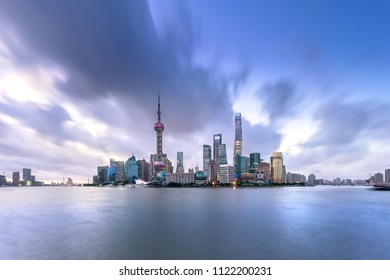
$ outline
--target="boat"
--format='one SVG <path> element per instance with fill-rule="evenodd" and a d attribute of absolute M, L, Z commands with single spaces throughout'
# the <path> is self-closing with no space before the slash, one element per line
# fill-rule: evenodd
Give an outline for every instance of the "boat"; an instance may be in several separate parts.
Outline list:
<path fill-rule="evenodd" d="M 390 183 L 374 183 L 373 186 L 377 189 L 386 190 L 390 190 Z"/>

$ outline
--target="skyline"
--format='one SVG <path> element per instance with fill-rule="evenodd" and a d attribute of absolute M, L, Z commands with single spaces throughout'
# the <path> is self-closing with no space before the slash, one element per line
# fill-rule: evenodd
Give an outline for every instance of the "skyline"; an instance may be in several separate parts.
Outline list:
<path fill-rule="evenodd" d="M 159 89 L 161 94 L 162 120 L 164 124 L 164 151 L 175 167 L 176 152 L 183 151 L 185 170 L 202 162 L 203 145 L 213 145 L 213 134 L 222 134 L 226 146 L 228 162 L 233 164 L 234 130 L 234 114 L 240 111 L 242 119 L 242 155 L 257 152 L 268 162 L 273 151 L 281 151 L 288 171 L 330 179 L 335 177 L 362 179 L 388 168 L 390 131 L 386 128 L 390 120 L 389 106 L 390 38 L 388 30 L 390 3 L 383 1 L 368 2 L 330 1 L 311 3 L 300 1 L 287 3 L 276 1 L 171 1 L 162 3 L 157 1 L 117 1 L 113 4 L 102 1 L 43 1 L 37 2 L 1 1 L 0 8 L 0 125 L 4 135 L 0 141 L 1 171 L 8 175 L 25 167 L 31 168 L 39 180 L 54 181 L 70 176 L 76 182 L 84 182 L 96 172 L 96 166 L 105 165 L 110 158 L 125 159 L 133 152 L 138 159 L 147 159 L 155 152 L 155 101 Z"/>

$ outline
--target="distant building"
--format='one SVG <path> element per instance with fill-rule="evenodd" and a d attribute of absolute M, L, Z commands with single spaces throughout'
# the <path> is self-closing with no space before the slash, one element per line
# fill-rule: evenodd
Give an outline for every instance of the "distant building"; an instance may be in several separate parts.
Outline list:
<path fill-rule="evenodd" d="M 165 182 L 168 184 L 170 183 L 189 184 L 195 183 L 195 174 L 193 173 L 167 173 L 165 178 Z"/>
<path fill-rule="evenodd" d="M 218 182 L 218 178 L 217 169 L 218 168 L 216 163 L 215 160 L 211 160 L 209 164 L 209 168 L 208 177 L 210 182 L 216 184 Z"/>
<path fill-rule="evenodd" d="M 23 168 L 22 171 L 23 177 L 23 181 L 24 181 L 26 185 L 31 185 L 31 180 L 32 182 L 31 175 L 31 169 L 27 168 Z"/>
<path fill-rule="evenodd" d="M 97 185 L 98 183 L 99 185 L 99 176 L 98 175 L 94 175 L 93 178 L 92 182 L 93 180 L 93 184 Z"/>
<path fill-rule="evenodd" d="M 142 160 L 137 160 L 138 170 L 138 178 L 142 179 L 143 181 L 148 182 L 150 179 L 149 174 L 149 170 L 150 166 L 148 162 L 144 159 Z"/>
<path fill-rule="evenodd" d="M 97 169 L 98 183 L 101 184 L 105 183 L 108 179 L 108 168 L 110 167 L 106 166 L 98 166 Z"/>
<path fill-rule="evenodd" d="M 233 167 L 234 165 L 236 171 L 240 170 L 240 173 L 236 173 L 239 174 L 243 173 L 241 166 L 243 164 L 238 160 L 242 155 L 242 128 L 241 113 L 236 113 L 235 116 L 235 139 L 234 143 L 233 162 Z"/>
<path fill-rule="evenodd" d="M 374 183 L 382 183 L 384 182 L 383 173 L 376 173 L 374 176 Z"/>
<path fill-rule="evenodd" d="M 177 164 L 176 173 L 184 173 L 183 155 L 183 152 L 177 152 Z"/>
<path fill-rule="evenodd" d="M 117 181 L 124 181 L 125 179 L 125 174 L 124 161 L 116 161 L 116 176 Z"/>
<path fill-rule="evenodd" d="M 209 167 L 209 163 L 211 159 L 211 146 L 209 145 L 203 145 L 203 170 L 204 172 L 208 172 Z"/>
<path fill-rule="evenodd" d="M 306 183 L 306 178 L 305 176 L 301 174 L 293 173 L 288 172 L 286 175 L 286 182 L 291 184 L 300 183 Z"/>
<path fill-rule="evenodd" d="M 240 165 L 240 174 L 247 173 L 249 173 L 250 165 L 250 158 L 246 156 L 241 156 Z"/>
<path fill-rule="evenodd" d="M 258 178 L 259 180 L 268 181 L 271 179 L 270 167 L 270 163 L 266 162 L 260 162 L 258 166 L 257 172 L 258 174 Z"/>
<path fill-rule="evenodd" d="M 308 176 L 307 185 L 315 185 L 316 177 L 314 174 L 311 174 Z"/>
<path fill-rule="evenodd" d="M 13 172 L 12 175 L 12 185 L 14 186 L 18 186 L 20 182 L 20 172 Z"/>
<path fill-rule="evenodd" d="M 235 169 L 233 165 L 230 165 L 226 164 L 220 166 L 220 182 L 223 183 L 231 183 L 234 181 L 235 177 Z"/>
<path fill-rule="evenodd" d="M 133 154 L 126 162 L 125 165 L 125 172 L 126 180 L 130 183 L 135 183 L 135 179 L 138 179 L 138 167 L 137 163 L 136 158 Z"/>
<path fill-rule="evenodd" d="M 283 157 L 281 152 L 273 152 L 271 158 L 271 179 L 273 183 L 284 183 L 284 174 L 283 161 Z"/>
<path fill-rule="evenodd" d="M 213 137 L 213 160 L 217 163 L 219 162 L 218 153 L 218 146 L 222 144 L 222 134 L 214 134 Z"/>
<path fill-rule="evenodd" d="M 0 186 L 6 186 L 7 184 L 6 180 L 6 176 L 4 175 L 0 175 Z"/>
<path fill-rule="evenodd" d="M 69 177 L 68 176 L 67 184 L 68 186 L 72 186 L 73 184 L 73 180 Z"/>
<path fill-rule="evenodd" d="M 390 183 L 390 169 L 385 169 L 385 181 L 386 183 Z"/>
<path fill-rule="evenodd" d="M 261 159 L 260 158 L 260 153 L 250 153 L 249 158 L 250 158 L 249 169 L 249 173 L 257 173 L 257 169 Z"/>
<path fill-rule="evenodd" d="M 226 150 L 226 144 L 221 144 L 217 146 L 218 160 L 219 167 L 221 165 L 223 165 L 228 164 Z"/>

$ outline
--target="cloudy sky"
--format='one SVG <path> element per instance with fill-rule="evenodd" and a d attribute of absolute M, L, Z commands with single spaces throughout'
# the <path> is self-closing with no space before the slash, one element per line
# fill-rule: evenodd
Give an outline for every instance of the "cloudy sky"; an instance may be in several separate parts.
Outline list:
<path fill-rule="evenodd" d="M 107 165 L 110 159 L 126 160 L 132 152 L 139 159 L 148 158 L 156 149 L 154 126 L 156 121 L 157 93 L 161 94 L 164 151 L 176 166 L 176 151 L 184 151 L 185 168 L 202 166 L 202 144 L 212 144 L 212 134 L 221 133 L 227 146 L 228 159 L 232 164 L 234 132 L 234 112 L 241 112 L 243 117 L 243 153 L 259 152 L 267 162 L 273 151 L 282 151 L 287 171 L 307 174 L 314 173 L 319 178 L 367 178 L 369 173 L 381 172 L 390 167 L 390 1 L 283 1 L 273 0 L 241 1 L 137 1 L 69 0 L 48 1 L 0 0 L 0 169 L 10 180 L 13 171 L 21 171 L 22 167 L 32 168 L 37 180 L 61 182 L 63 177 L 70 177 L 77 182 L 85 182 L 95 174 L 97 165 Z"/>

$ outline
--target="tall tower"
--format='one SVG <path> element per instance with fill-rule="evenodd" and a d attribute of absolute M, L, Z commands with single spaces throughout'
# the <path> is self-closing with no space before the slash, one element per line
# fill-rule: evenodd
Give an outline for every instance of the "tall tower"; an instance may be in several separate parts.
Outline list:
<path fill-rule="evenodd" d="M 177 152 L 177 166 L 176 173 L 184 173 L 183 155 L 183 152 Z"/>
<path fill-rule="evenodd" d="M 241 113 L 236 113 L 235 116 L 235 138 L 234 147 L 233 164 L 238 175 L 241 173 L 241 166 L 242 146 L 242 130 Z"/>
<path fill-rule="evenodd" d="M 209 165 L 211 159 L 211 146 L 209 145 L 203 145 L 203 171 L 207 173 L 208 173 Z"/>
<path fill-rule="evenodd" d="M 158 108 L 157 112 L 158 120 L 155 124 L 154 127 L 155 132 L 156 130 L 156 155 L 154 163 L 155 175 L 157 175 L 165 166 L 164 161 L 163 163 L 162 138 L 162 133 L 164 130 L 164 126 L 161 120 L 160 99 L 160 95 L 158 95 Z"/>

